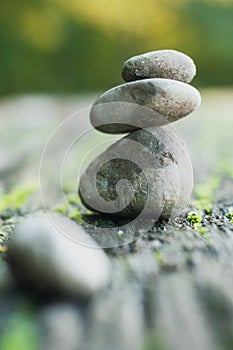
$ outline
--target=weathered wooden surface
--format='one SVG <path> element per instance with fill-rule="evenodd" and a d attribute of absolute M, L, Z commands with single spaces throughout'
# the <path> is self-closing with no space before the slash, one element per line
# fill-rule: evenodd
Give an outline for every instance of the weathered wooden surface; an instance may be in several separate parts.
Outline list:
<path fill-rule="evenodd" d="M 28 322 L 33 324 L 40 341 L 38 348 L 45 350 L 49 349 L 70 350 L 133 350 L 220 350 L 233 349 L 233 225 L 229 220 L 228 213 L 233 205 L 233 188 L 232 171 L 233 167 L 232 134 L 233 121 L 232 116 L 233 91 L 205 91 L 203 95 L 203 105 L 199 112 L 178 124 L 178 129 L 188 145 L 193 162 L 197 189 L 199 184 L 208 183 L 202 190 L 205 196 L 209 196 L 209 183 L 218 176 L 217 187 L 211 191 L 213 205 L 212 214 L 203 212 L 202 223 L 205 233 L 196 228 L 186 219 L 178 219 L 169 224 L 161 224 L 152 228 L 145 236 L 128 245 L 119 248 L 105 249 L 113 264 L 111 287 L 88 301 L 74 301 L 51 298 L 45 300 L 31 292 L 18 289 L 8 270 L 4 258 L 6 253 L 1 253 L 3 261 L 0 266 L 0 335 L 14 336 L 15 329 L 12 325 L 12 318 L 25 312 L 25 308 L 32 310 L 25 316 Z M 75 100 L 34 100 L 33 99 L 3 102 L 0 106 L 1 124 L 0 154 L 1 160 L 0 169 L 1 185 L 4 189 L 37 178 L 38 174 L 38 164 L 44 143 L 59 120 L 80 108 L 80 102 Z M 7 246 L 7 238 L 15 223 L 7 222 L 8 231 L 1 230 L 1 246 Z M 30 207 L 25 209 L 26 212 L 33 212 L 42 206 L 38 195 Z M 88 230 L 97 239 L 101 228 Z M 85 226 L 85 220 L 94 223 L 97 218 L 90 216 L 80 223 Z M 2 217 L 2 228 L 6 223 L 6 218 Z M 100 225 L 106 219 L 101 219 L 96 226 Z M 196 209 L 194 202 L 192 209 Z"/>

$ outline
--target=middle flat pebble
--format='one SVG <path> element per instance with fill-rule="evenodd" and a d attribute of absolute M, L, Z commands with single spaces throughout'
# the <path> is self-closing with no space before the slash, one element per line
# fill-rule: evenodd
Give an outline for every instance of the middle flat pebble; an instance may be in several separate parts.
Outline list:
<path fill-rule="evenodd" d="M 197 109 L 201 102 L 201 96 L 197 89 L 185 83 L 168 79 L 153 78 L 136 81 L 117 86 L 109 90 L 100 96 L 95 102 L 91 110 L 90 117 L 92 125 L 97 129 L 103 132 L 115 134 L 129 132 L 141 128 L 145 128 L 153 126 L 163 125 L 167 123 L 174 122 L 188 115 Z M 140 109 L 138 106 L 145 107 Z"/>

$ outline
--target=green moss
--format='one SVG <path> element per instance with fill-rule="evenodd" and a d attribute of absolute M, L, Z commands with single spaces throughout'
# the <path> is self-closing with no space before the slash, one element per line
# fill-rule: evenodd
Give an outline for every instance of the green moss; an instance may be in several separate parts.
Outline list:
<path fill-rule="evenodd" d="M 230 222 L 233 224 L 233 212 L 231 211 L 229 211 L 227 215 L 226 215 Z"/>
<path fill-rule="evenodd" d="M 83 215 L 83 214 L 87 215 L 93 213 L 89 210 L 86 210 L 82 207 L 81 202 L 80 196 L 78 194 L 74 193 L 68 193 L 66 199 L 67 197 L 67 202 L 60 206 L 53 209 L 55 212 L 68 216 L 69 218 L 74 220 L 80 223 L 83 222 L 84 222 Z"/>
<path fill-rule="evenodd" d="M 65 204 L 59 207 L 54 208 L 54 212 L 65 215 L 66 213 L 67 215 L 68 209 L 69 207 L 67 203 L 65 203 Z"/>
<path fill-rule="evenodd" d="M 36 328 L 30 316 L 24 313 L 17 313 L 12 316 L 10 320 L 6 325 L 1 335 L 0 342 L 0 349 L 5 350 L 39 350 L 39 336 L 37 332 Z"/>
<path fill-rule="evenodd" d="M 195 223 L 193 226 L 193 227 L 198 233 L 202 235 L 206 234 L 207 230 L 201 223 Z"/>
<path fill-rule="evenodd" d="M 78 194 L 71 194 L 69 195 L 68 195 L 67 199 L 69 204 L 72 205 L 79 205 L 81 204 L 81 200 Z"/>
<path fill-rule="evenodd" d="M 164 261 L 163 257 L 160 251 L 155 251 L 154 254 L 154 256 L 157 261 L 159 265 L 163 265 Z"/>
<path fill-rule="evenodd" d="M 79 209 L 69 205 L 68 203 L 67 203 L 63 205 L 54 209 L 54 212 L 64 215 L 65 215 L 71 219 L 76 221 L 79 222 L 84 222 L 82 213 L 81 213 Z"/>
<path fill-rule="evenodd" d="M 36 188 L 34 185 L 31 185 L 27 187 L 14 187 L 10 192 L 5 194 L 1 194 L 0 199 L 0 213 L 4 211 L 9 209 L 16 210 L 23 206 L 27 201 L 30 195 L 34 192 L 35 192 Z"/>
<path fill-rule="evenodd" d="M 213 210 L 213 208 L 211 207 L 208 207 L 204 208 L 204 209 L 207 215 L 211 215 Z"/>
<path fill-rule="evenodd" d="M 201 198 L 203 199 L 197 199 L 192 201 L 193 208 L 194 207 L 195 207 L 199 209 L 204 211 L 207 215 L 211 215 L 213 210 L 213 202 L 208 199 L 207 199 Z"/>
<path fill-rule="evenodd" d="M 187 218 L 189 222 L 193 225 L 199 223 L 201 223 L 202 219 L 202 214 L 198 211 L 191 211 L 187 214 Z"/>
<path fill-rule="evenodd" d="M 204 226 L 203 228 L 202 222 L 203 216 L 201 212 L 199 211 L 190 211 L 187 216 L 188 221 L 191 223 L 192 228 L 200 234 L 202 235 L 206 233 L 207 231 L 207 230 Z"/>
<path fill-rule="evenodd" d="M 69 212 L 68 216 L 69 218 L 74 220 L 80 223 L 80 222 L 84 222 L 82 213 L 77 209 L 73 209 L 73 210 Z"/>

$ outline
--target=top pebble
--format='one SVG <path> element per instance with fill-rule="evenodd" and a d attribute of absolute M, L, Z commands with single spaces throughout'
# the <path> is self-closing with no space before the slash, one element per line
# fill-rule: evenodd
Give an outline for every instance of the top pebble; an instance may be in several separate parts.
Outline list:
<path fill-rule="evenodd" d="M 161 78 L 177 80 L 186 83 L 190 83 L 193 79 L 196 74 L 196 68 L 195 64 L 192 59 L 188 56 L 180 52 L 173 50 L 159 50 L 132 57 L 124 63 L 122 71 L 122 78 L 127 82 L 144 79 L 153 78 Z"/>

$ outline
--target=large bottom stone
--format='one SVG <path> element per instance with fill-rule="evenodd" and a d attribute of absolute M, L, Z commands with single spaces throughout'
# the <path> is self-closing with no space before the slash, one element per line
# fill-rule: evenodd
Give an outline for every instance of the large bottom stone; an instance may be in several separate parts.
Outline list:
<path fill-rule="evenodd" d="M 94 211 L 111 215 L 125 216 L 131 218 L 151 218 L 157 220 L 158 218 L 167 219 L 180 214 L 185 210 L 189 202 L 193 185 L 192 167 L 188 152 L 184 143 L 176 133 L 165 126 L 164 128 L 150 128 L 136 131 L 118 141 L 95 159 L 88 167 L 80 180 L 79 190 L 82 201 L 85 206 Z"/>

